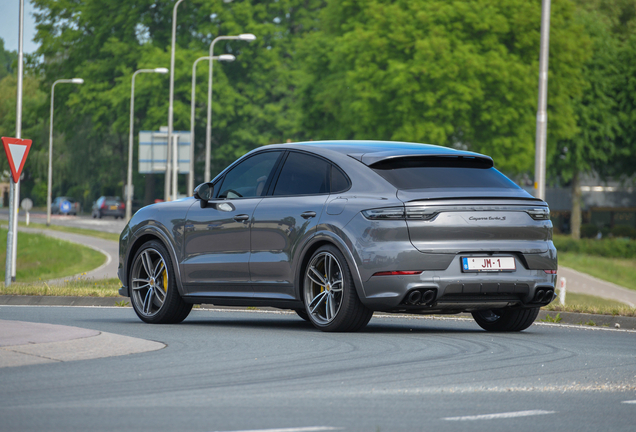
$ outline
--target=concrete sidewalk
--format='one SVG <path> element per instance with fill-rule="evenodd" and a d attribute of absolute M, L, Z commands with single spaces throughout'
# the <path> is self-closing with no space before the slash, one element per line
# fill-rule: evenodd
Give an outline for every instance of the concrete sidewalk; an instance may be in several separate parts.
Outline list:
<path fill-rule="evenodd" d="M 9 367 L 80 360 L 85 360 L 139 353 L 158 350 L 166 347 L 162 343 L 109 333 L 75 327 L 18 321 L 0 320 L 0 368 Z"/>
<path fill-rule="evenodd" d="M 572 292 L 590 295 L 621 302 L 631 307 L 636 307 L 636 291 L 628 289 L 606 281 L 601 280 L 591 276 L 566 267 L 559 267 L 558 271 L 557 288 L 559 287 L 558 282 L 562 276 L 566 278 L 566 292 Z M 566 295 L 566 304 L 567 302 L 567 293 Z"/>

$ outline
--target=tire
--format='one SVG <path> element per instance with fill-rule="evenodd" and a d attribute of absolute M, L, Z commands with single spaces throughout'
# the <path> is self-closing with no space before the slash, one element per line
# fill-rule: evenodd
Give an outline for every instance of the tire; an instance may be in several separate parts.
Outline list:
<path fill-rule="evenodd" d="M 497 309 L 473 312 L 472 315 L 479 326 L 488 331 L 497 332 L 518 332 L 526 329 L 532 325 L 538 315 L 540 308 L 530 308 L 526 309 Z"/>
<path fill-rule="evenodd" d="M 305 321 L 310 322 L 311 322 L 307 313 L 305 309 L 296 309 L 294 310 L 299 317 Z"/>
<path fill-rule="evenodd" d="M 364 306 L 358 297 L 350 270 L 342 253 L 334 245 L 324 245 L 314 252 L 304 270 L 303 295 L 305 306 L 305 311 L 311 323 L 318 329 L 328 332 L 350 332 L 357 331 L 366 326 L 374 313 Z"/>
<path fill-rule="evenodd" d="M 128 272 L 130 297 L 133 308 L 141 320 L 147 323 L 158 324 L 174 324 L 183 321 L 189 314 L 193 305 L 184 302 L 178 292 L 174 271 L 174 267 L 169 254 L 163 244 L 155 240 L 145 242 L 136 253 Z"/>

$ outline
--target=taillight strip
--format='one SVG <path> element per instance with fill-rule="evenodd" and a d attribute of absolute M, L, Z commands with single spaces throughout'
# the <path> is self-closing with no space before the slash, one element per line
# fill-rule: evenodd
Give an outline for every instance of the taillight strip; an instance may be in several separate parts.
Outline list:
<path fill-rule="evenodd" d="M 420 274 L 424 271 L 387 271 L 383 272 L 378 272 L 372 275 L 375 276 L 387 276 L 392 275 L 390 276 L 397 275 L 415 275 Z"/>

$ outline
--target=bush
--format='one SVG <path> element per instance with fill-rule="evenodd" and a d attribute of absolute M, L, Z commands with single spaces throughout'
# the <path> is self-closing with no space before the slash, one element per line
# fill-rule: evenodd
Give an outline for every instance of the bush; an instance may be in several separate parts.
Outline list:
<path fill-rule="evenodd" d="M 599 232 L 599 228 L 594 224 L 582 224 L 580 230 L 580 234 L 581 238 L 595 238 Z"/>
<path fill-rule="evenodd" d="M 614 237 L 636 239 L 636 229 L 632 227 L 625 225 L 617 225 L 610 230 L 610 234 Z"/>
<path fill-rule="evenodd" d="M 558 251 L 563 252 L 569 252 L 613 258 L 636 258 L 636 240 L 631 240 L 623 238 L 604 238 L 600 240 L 592 239 L 587 239 L 575 240 L 568 236 L 564 236 L 556 235 L 553 240 Z"/>

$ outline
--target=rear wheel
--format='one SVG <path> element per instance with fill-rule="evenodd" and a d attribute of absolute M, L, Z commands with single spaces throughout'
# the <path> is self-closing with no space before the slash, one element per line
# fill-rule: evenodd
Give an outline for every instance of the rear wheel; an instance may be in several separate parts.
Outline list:
<path fill-rule="evenodd" d="M 304 298 L 308 319 L 314 326 L 323 331 L 356 331 L 366 326 L 374 313 L 364 306 L 359 300 L 349 268 L 343 255 L 337 248 L 331 245 L 327 245 L 320 248 L 312 255 L 305 270 L 304 285 Z"/>
<path fill-rule="evenodd" d="M 162 324 L 179 323 L 187 317 L 192 308 L 192 304 L 185 303 L 178 293 L 172 262 L 166 248 L 159 242 L 154 240 L 145 243 L 137 252 L 129 272 L 129 283 L 132 306 L 141 320 L 148 323 Z"/>
<path fill-rule="evenodd" d="M 530 308 L 526 309 L 496 309 L 473 312 L 472 315 L 479 326 L 488 331 L 499 332 L 518 332 L 527 329 L 535 320 L 538 315 L 540 308 Z"/>

